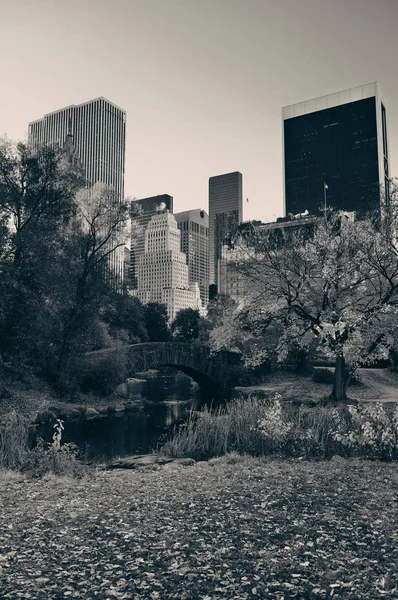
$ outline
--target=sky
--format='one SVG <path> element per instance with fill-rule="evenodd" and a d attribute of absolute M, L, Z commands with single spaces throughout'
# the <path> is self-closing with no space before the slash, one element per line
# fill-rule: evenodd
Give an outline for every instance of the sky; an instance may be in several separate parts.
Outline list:
<path fill-rule="evenodd" d="M 197 208 L 208 210 L 208 180 L 210 176 L 236 171 L 243 173 L 244 219 L 275 220 L 283 211 L 281 107 L 374 81 L 379 82 L 387 104 L 391 176 L 398 176 L 398 0 L 0 0 L 0 55 L 1 59 L 0 134 L 14 140 L 27 139 L 28 123 L 58 109 L 103 96 L 127 112 L 125 195 L 137 198 L 166 193 L 174 197 L 174 212 Z"/>

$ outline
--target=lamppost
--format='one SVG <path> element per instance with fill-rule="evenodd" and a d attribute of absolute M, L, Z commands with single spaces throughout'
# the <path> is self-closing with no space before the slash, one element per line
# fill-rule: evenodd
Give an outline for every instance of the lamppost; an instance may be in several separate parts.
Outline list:
<path fill-rule="evenodd" d="M 327 211 L 327 192 L 328 186 L 324 181 L 324 215 L 326 219 Z"/>

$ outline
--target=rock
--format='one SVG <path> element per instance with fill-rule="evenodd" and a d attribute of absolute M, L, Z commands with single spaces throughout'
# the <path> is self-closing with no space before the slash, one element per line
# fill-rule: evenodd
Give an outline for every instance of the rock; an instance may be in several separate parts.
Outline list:
<path fill-rule="evenodd" d="M 91 407 L 87 407 L 85 410 L 84 418 L 88 420 L 91 419 L 95 418 L 99 416 L 99 414 L 97 410 Z"/>
<path fill-rule="evenodd" d="M 40 424 L 50 424 L 52 425 L 56 421 L 58 417 L 57 416 L 54 412 L 47 410 L 38 414 L 35 420 L 35 423 Z"/>
<path fill-rule="evenodd" d="M 195 464 L 196 462 L 194 459 L 190 458 L 177 458 L 172 461 L 173 464 L 177 464 L 183 466 L 191 466 Z"/>
<path fill-rule="evenodd" d="M 125 410 L 125 408 L 124 404 L 117 404 L 115 407 L 115 412 L 124 412 Z"/>
<path fill-rule="evenodd" d="M 135 455 L 122 458 L 112 462 L 111 464 L 107 466 L 107 469 L 129 469 L 144 470 L 157 469 L 166 464 L 178 464 L 182 466 L 189 466 L 195 464 L 194 460 L 190 458 L 186 458 L 174 459 L 167 457 L 154 454 L 148 454 L 146 455 Z"/>
<path fill-rule="evenodd" d="M 59 415 L 61 419 L 66 421 L 75 420 L 79 419 L 81 415 L 81 411 L 79 409 L 70 407 L 66 407 L 61 409 L 60 415 Z"/>
<path fill-rule="evenodd" d="M 332 462 L 336 464 L 342 464 L 346 463 L 346 459 L 343 457 L 337 454 L 332 457 L 330 462 Z"/>
<path fill-rule="evenodd" d="M 126 402 L 124 406 L 124 410 L 127 411 L 135 411 L 139 410 L 140 406 L 142 406 L 142 403 L 138 403 L 134 404 L 133 402 Z"/>

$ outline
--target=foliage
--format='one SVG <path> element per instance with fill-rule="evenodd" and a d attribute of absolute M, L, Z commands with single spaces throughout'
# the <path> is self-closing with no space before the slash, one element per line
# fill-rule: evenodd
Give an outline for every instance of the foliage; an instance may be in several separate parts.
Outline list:
<path fill-rule="evenodd" d="M 30 419 L 12 411 L 0 419 L 0 469 L 10 469 L 26 474 L 31 477 L 41 477 L 47 473 L 52 473 L 56 475 L 69 475 L 75 477 L 82 477 L 87 471 L 86 467 L 78 459 L 78 448 L 73 444 L 61 444 L 63 422 L 58 419 L 54 425 L 53 443 L 46 445 L 39 439 L 33 449 L 30 448 L 32 423 Z"/>
<path fill-rule="evenodd" d="M 200 330 L 200 316 L 199 311 L 191 308 L 187 308 L 179 311 L 171 325 L 171 329 L 177 341 L 187 342 L 191 342 L 199 338 Z"/>
<path fill-rule="evenodd" d="M 121 340 L 126 343 L 133 344 L 148 341 L 148 334 L 146 329 L 145 308 L 138 298 L 127 294 L 113 293 L 109 296 L 101 311 L 101 318 L 109 327 L 109 331 L 112 338 Z"/>
<path fill-rule="evenodd" d="M 51 317 L 53 310 L 52 301 L 53 287 L 59 276 L 59 265 L 67 261 L 67 252 L 62 242 L 68 234 L 68 227 L 76 212 L 74 197 L 81 180 L 78 174 L 66 167 L 62 154 L 45 147 L 41 148 L 35 153 L 25 144 L 14 145 L 3 139 L 0 143 L 0 220 L 4 236 L 0 245 L 0 355 L 8 359 L 14 356 L 25 357 L 41 355 L 36 343 L 39 331 L 44 338 L 48 332 L 47 320 Z"/>
<path fill-rule="evenodd" d="M 202 460 L 232 452 L 244 453 L 254 455 L 274 455 L 288 457 L 315 458 L 329 458 L 336 454 L 344 456 L 359 456 L 383 459 L 398 458 L 398 411 L 384 409 L 380 404 L 374 405 L 334 409 L 320 406 L 312 408 L 283 405 L 280 397 L 277 393 L 272 401 L 267 401 L 254 397 L 246 399 L 234 399 L 225 405 L 210 411 L 207 407 L 199 413 L 192 413 L 185 424 L 174 430 L 173 434 L 162 447 L 161 451 L 168 456 L 187 457 Z"/>
<path fill-rule="evenodd" d="M 153 302 L 147 304 L 145 307 L 145 320 L 148 337 L 150 342 L 163 342 L 170 341 L 171 335 L 168 324 L 168 317 L 165 305 Z"/>
<path fill-rule="evenodd" d="M 326 356 L 336 361 L 335 377 L 332 399 L 344 399 L 350 376 L 358 366 L 368 364 L 386 357 L 397 327 L 398 301 L 398 252 L 391 233 L 392 225 L 385 219 L 380 227 L 370 221 L 352 222 L 339 212 L 316 222 L 311 233 L 298 226 L 295 231 L 281 230 L 277 237 L 272 230 L 253 230 L 245 232 L 248 254 L 233 266 L 248 279 L 248 294 L 238 306 L 229 310 L 212 334 L 213 345 L 217 348 L 223 347 L 230 348 L 240 336 L 250 349 L 256 344 L 261 348 L 265 330 L 275 321 L 281 325 L 278 350 L 280 360 L 285 360 L 293 342 L 303 348 L 309 347 L 314 338 Z M 258 357 L 258 351 L 247 359 Z"/>
<path fill-rule="evenodd" d="M 128 321 L 128 308 L 122 312 L 118 323 L 110 317 L 109 330 L 101 337 L 101 314 L 115 297 L 113 290 L 117 284 L 113 276 L 112 261 L 126 241 L 127 204 L 116 196 L 111 187 L 99 183 L 87 189 L 81 171 L 69 163 L 63 151 L 42 146 L 35 151 L 23 144 L 14 145 L 4 139 L 0 144 L 0 229 L 2 233 L 0 245 L 0 361 L 17 364 L 21 368 L 31 368 L 62 391 L 71 389 L 76 378 L 72 375 L 80 357 L 102 338 L 135 340 L 137 332 L 145 338 L 145 327 L 140 327 L 138 320 L 143 318 L 142 313 L 135 324 L 133 315 Z"/>
<path fill-rule="evenodd" d="M 87 393 L 91 392 L 100 396 L 106 396 L 114 392 L 117 386 L 125 381 L 128 375 L 127 368 L 127 356 L 121 347 L 119 352 L 106 353 L 102 354 L 101 351 L 90 356 L 85 357 L 76 367 L 76 376 L 78 380 L 78 386 L 82 392 Z"/>
<path fill-rule="evenodd" d="M 69 476 L 77 478 L 81 478 L 88 473 L 88 469 L 78 459 L 79 450 L 76 445 L 69 443 L 63 444 L 59 449 L 52 445 L 47 446 L 39 439 L 36 446 L 27 452 L 20 466 L 20 472 L 32 478 L 40 478 L 47 474 L 51 473 L 57 476 Z"/>

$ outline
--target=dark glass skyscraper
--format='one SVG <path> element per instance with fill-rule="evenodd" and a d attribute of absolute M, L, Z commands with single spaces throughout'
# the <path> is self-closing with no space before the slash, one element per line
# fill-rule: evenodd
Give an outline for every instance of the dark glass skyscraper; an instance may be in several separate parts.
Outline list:
<path fill-rule="evenodd" d="M 210 284 L 217 284 L 218 261 L 221 257 L 221 252 L 223 243 L 228 234 L 234 231 L 237 225 L 242 222 L 242 175 L 239 171 L 226 174 L 220 175 L 209 178 L 209 271 Z"/>
<path fill-rule="evenodd" d="M 347 211 L 355 211 L 359 218 L 380 210 L 382 200 L 388 205 L 388 184 L 389 174 L 386 111 L 377 82 L 286 107 L 282 109 L 283 122 L 285 215 L 308 212 L 315 215 L 326 206 Z"/>

